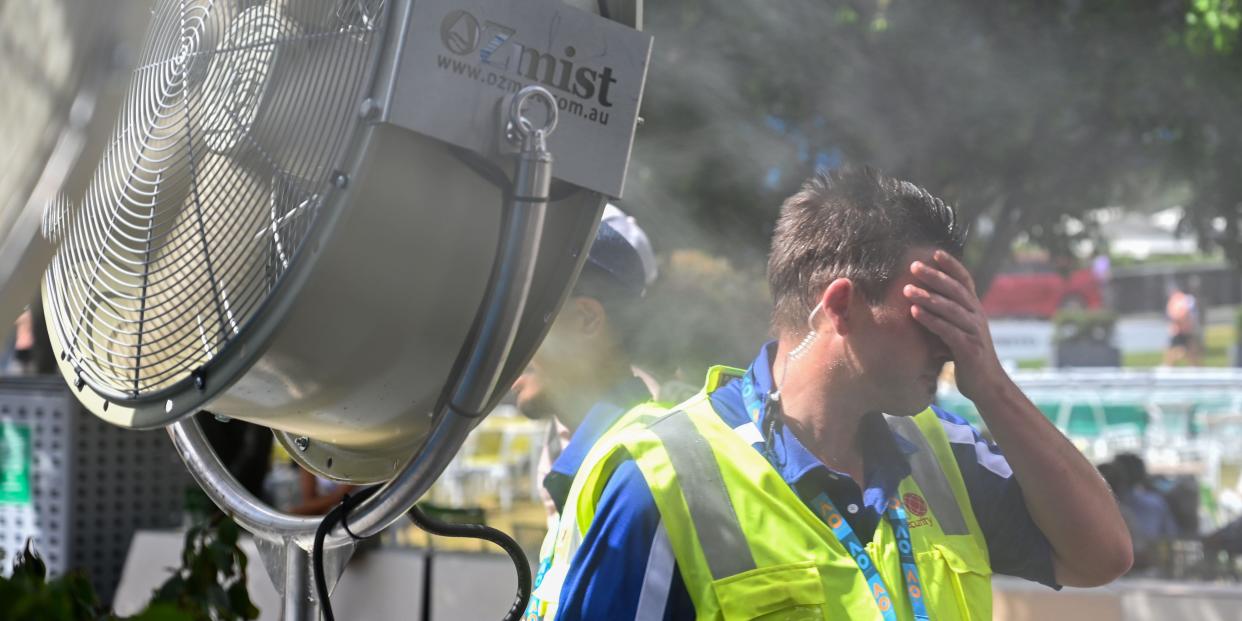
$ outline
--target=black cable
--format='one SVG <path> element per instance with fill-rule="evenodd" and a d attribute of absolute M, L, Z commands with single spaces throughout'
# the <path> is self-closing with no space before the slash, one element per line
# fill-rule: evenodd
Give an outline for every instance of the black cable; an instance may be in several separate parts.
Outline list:
<path fill-rule="evenodd" d="M 784 424 L 783 415 L 783 408 L 780 402 L 779 393 L 773 393 L 766 401 L 764 411 L 764 456 L 774 463 L 784 464 L 784 458 L 776 455 L 775 446 L 775 438 L 781 434 Z"/>
<path fill-rule="evenodd" d="M 378 490 L 380 486 L 374 486 L 360 490 L 357 494 L 351 495 L 347 494 L 339 504 L 326 514 L 317 528 L 312 549 L 312 563 L 316 592 L 324 621 L 335 621 L 326 584 L 323 563 L 323 547 L 326 536 L 338 522 L 344 524 L 349 512 L 355 507 Z M 345 530 L 355 541 L 359 539 L 346 526 Z"/>
<path fill-rule="evenodd" d="M 440 521 L 430 517 L 416 505 L 407 513 L 413 523 L 430 534 L 448 537 L 461 537 L 478 539 L 488 541 L 502 548 L 512 560 L 517 574 L 518 587 L 514 604 L 504 618 L 504 621 L 516 621 L 522 617 L 529 602 L 532 590 L 532 582 L 531 569 L 525 553 L 515 540 L 500 530 L 481 524 L 453 524 Z"/>

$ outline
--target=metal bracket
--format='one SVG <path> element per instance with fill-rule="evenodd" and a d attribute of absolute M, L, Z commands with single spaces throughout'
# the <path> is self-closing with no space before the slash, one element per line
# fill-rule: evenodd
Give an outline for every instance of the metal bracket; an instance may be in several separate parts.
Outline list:
<path fill-rule="evenodd" d="M 502 155 L 517 155 L 523 151 L 525 139 L 538 132 L 542 132 L 545 143 L 542 149 L 546 151 L 546 140 L 556 128 L 559 118 L 556 100 L 546 88 L 535 86 L 528 86 L 516 93 L 504 96 L 498 104 L 498 152 Z M 545 111 L 543 125 L 537 126 L 536 121 L 525 116 L 525 112 L 532 100 L 542 104 Z"/>
<path fill-rule="evenodd" d="M 270 539 L 263 537 L 255 537 L 254 542 L 265 569 L 273 584 L 282 595 L 282 621 L 316 621 L 319 617 L 314 585 L 310 551 L 302 548 L 293 538 Z M 323 553 L 325 579 L 329 594 L 334 590 L 355 549 L 352 539 L 335 546 L 326 546 Z"/>

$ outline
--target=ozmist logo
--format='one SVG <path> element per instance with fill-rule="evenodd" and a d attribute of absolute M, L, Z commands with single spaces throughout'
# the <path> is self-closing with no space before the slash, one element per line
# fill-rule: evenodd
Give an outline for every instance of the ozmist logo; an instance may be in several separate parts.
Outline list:
<path fill-rule="evenodd" d="M 454 10 L 445 15 L 440 26 L 441 41 L 449 52 L 459 56 L 477 55 L 478 61 L 483 65 L 536 82 L 584 100 L 594 100 L 604 108 L 613 107 L 609 94 L 611 87 L 617 83 L 612 66 L 592 67 L 578 64 L 574 59 L 578 51 L 572 46 L 565 47 L 559 54 L 529 46 L 516 40 L 517 30 L 508 26 L 487 20 L 481 22 L 472 14 L 463 10 Z"/>
<path fill-rule="evenodd" d="M 446 49 L 457 55 L 467 55 L 478 49 L 479 44 L 480 26 L 476 18 L 468 12 L 463 10 L 456 10 L 448 14 L 441 23 L 440 32 L 442 41 Z"/>

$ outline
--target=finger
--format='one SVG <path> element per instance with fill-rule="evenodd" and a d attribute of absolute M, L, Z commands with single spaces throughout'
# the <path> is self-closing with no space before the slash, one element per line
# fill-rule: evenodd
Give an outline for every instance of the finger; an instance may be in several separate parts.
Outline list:
<path fill-rule="evenodd" d="M 971 293 L 975 292 L 975 284 L 972 276 L 967 268 L 955 257 L 943 250 L 938 250 L 933 254 L 933 258 L 940 267 L 949 275 L 963 284 Z"/>
<path fill-rule="evenodd" d="M 966 335 L 957 327 L 945 319 L 921 306 L 912 305 L 911 310 L 912 317 L 927 329 L 942 340 L 953 353 L 955 360 Z"/>
<path fill-rule="evenodd" d="M 973 308 L 977 303 L 977 298 L 964 284 L 938 269 L 921 261 L 915 261 L 911 266 L 911 272 L 918 280 L 929 288 L 966 307 Z"/>
<path fill-rule="evenodd" d="M 906 285 L 903 289 L 903 293 L 911 302 L 920 306 L 947 320 L 967 334 L 975 334 L 979 331 L 975 316 L 966 308 L 954 301 L 938 293 L 932 292 L 914 285 Z"/>

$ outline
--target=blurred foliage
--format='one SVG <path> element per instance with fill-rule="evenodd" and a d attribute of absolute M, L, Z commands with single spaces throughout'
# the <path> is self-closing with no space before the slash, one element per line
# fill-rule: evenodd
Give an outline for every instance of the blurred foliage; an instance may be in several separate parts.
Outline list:
<path fill-rule="evenodd" d="M 7 621 L 246 621 L 258 618 L 258 611 L 249 598 L 246 586 L 246 557 L 237 545 L 240 529 L 232 520 L 218 514 L 210 520 L 199 521 L 187 531 L 181 566 L 155 593 L 149 606 L 136 616 L 119 618 L 102 606 L 89 580 L 81 573 L 72 571 L 48 581 L 46 567 L 28 542 L 25 552 L 14 562 L 12 576 L 0 579 L 0 619 Z"/>
<path fill-rule="evenodd" d="M 1187 16 L 1186 43 L 1193 51 L 1227 53 L 1231 52 L 1238 39 L 1239 26 L 1242 22 L 1242 7 L 1237 0 L 1193 0 Z"/>
<path fill-rule="evenodd" d="M 661 277 L 651 288 L 644 303 L 634 309 L 640 316 L 643 328 L 633 330 L 627 346 L 636 364 L 659 376 L 700 388 L 707 368 L 718 363 L 746 367 L 756 354 L 769 319 L 769 301 L 764 274 L 753 269 L 742 270 L 726 259 L 713 257 L 698 250 L 679 250 L 670 254 L 665 265 L 661 266 Z"/>
<path fill-rule="evenodd" d="M 7 578 L 0 578 L 0 617 L 10 621 L 76 621 L 114 618 L 103 611 L 93 588 L 84 575 L 76 572 L 71 572 L 52 581 L 46 581 L 47 571 L 46 566 L 28 541 L 25 550 L 13 563 L 12 575 Z"/>
<path fill-rule="evenodd" d="M 779 202 L 816 168 L 866 162 L 920 184 L 954 204 L 973 231 L 967 260 L 983 290 L 1018 238 L 1026 237 L 1055 254 L 1068 253 L 1072 239 L 1102 235 L 1085 212 L 1108 204 L 1136 208 L 1162 206 L 1171 191 L 1186 189 L 1186 229 L 1197 234 L 1206 252 L 1221 247 L 1235 265 L 1242 265 L 1242 150 L 1242 46 L 1238 46 L 1239 0 L 1156 0 L 1125 2 L 948 0 L 932 3 L 903 0 L 794 0 L 776 3 L 740 3 L 723 0 L 685 0 L 647 4 L 646 22 L 656 41 L 626 201 L 663 252 L 689 247 L 728 257 L 735 269 L 747 272 L 761 265 Z M 1085 222 L 1085 229 L 1066 226 L 1071 217 Z"/>
<path fill-rule="evenodd" d="M 167 602 L 190 614 L 188 621 L 243 621 L 257 618 L 259 612 L 250 600 L 246 585 L 247 571 L 247 558 L 238 545 L 240 529 L 234 521 L 217 512 L 209 520 L 197 522 L 188 529 L 182 554 L 182 566 L 156 591 L 153 603 Z"/>

